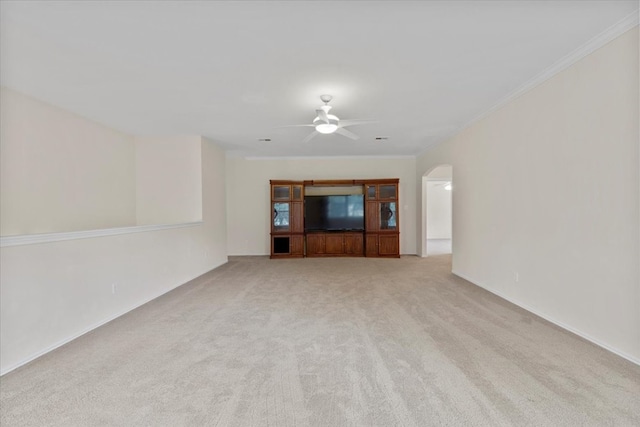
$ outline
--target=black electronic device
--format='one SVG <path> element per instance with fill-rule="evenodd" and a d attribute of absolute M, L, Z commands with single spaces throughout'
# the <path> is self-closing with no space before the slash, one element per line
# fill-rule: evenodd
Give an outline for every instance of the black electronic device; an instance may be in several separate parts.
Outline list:
<path fill-rule="evenodd" d="M 318 231 L 364 231 L 364 197 L 361 193 L 360 195 L 334 195 L 312 196 L 305 196 L 304 223 L 305 232 Z"/>

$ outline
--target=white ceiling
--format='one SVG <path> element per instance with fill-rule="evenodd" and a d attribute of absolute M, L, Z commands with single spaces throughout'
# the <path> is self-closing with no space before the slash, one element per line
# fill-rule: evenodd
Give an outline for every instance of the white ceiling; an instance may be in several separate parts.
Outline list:
<path fill-rule="evenodd" d="M 166 1 L 0 2 L 0 64 L 2 84 L 117 129 L 142 135 L 197 134 L 213 139 L 235 155 L 278 156 L 414 155 L 453 133 L 562 58 L 638 9 L 638 1 L 451 1 L 447 2 L 353 1 L 170 2 Z M 301 142 L 312 128 L 279 126 L 311 123 L 323 93 L 334 95 L 332 113 L 343 119 L 378 119 L 376 123 L 348 128 L 362 136 L 356 143 L 339 135 L 320 135 L 305 145 Z M 389 137 L 388 141 L 375 141 L 377 136 Z M 272 142 L 259 142 L 258 138 L 270 138 Z"/>

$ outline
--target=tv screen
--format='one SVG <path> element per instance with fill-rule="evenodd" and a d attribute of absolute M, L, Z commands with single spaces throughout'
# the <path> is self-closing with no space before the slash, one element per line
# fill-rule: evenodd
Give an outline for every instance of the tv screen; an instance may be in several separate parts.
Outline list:
<path fill-rule="evenodd" d="M 305 196 L 305 231 L 364 230 L 364 195 L 329 195 L 327 196 Z"/>

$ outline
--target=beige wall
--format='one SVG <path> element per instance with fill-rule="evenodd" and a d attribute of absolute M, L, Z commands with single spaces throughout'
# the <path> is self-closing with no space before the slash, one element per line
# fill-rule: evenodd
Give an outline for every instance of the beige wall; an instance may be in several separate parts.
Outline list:
<path fill-rule="evenodd" d="M 165 224 L 199 221 L 202 217 L 202 203 L 201 136 L 143 137 L 135 136 L 136 208 L 136 225 Z"/>
<path fill-rule="evenodd" d="M 85 230 L 135 225 L 135 151 L 132 137 L 3 87 L 0 91 L 0 121 L 0 234 L 4 236 Z"/>
<path fill-rule="evenodd" d="M 227 202 L 229 255 L 265 255 L 270 253 L 270 242 L 269 238 L 270 226 L 270 208 L 269 179 L 305 180 L 318 179 L 400 178 L 400 237 L 402 254 L 415 254 L 416 213 L 415 200 L 415 158 L 371 158 L 299 159 L 246 159 L 228 157 L 227 162 Z"/>
<path fill-rule="evenodd" d="M 153 138 L 134 138 L 3 87 L 1 95 L 2 112 L 0 201 L 3 236 L 88 230 L 136 225 L 136 210 L 141 224 L 188 222 L 202 220 L 203 224 L 188 227 L 0 248 L 0 372 L 4 373 L 226 262 L 225 154 L 213 142 L 197 137 Z"/>
<path fill-rule="evenodd" d="M 451 140 L 423 154 L 417 159 L 416 180 L 439 164 L 452 164 L 454 172 L 453 211 L 453 269 L 455 273 L 561 325 L 640 363 L 640 225 L 638 28 L 636 27 L 472 126 Z"/>
<path fill-rule="evenodd" d="M 225 181 L 226 175 L 226 163 L 225 152 L 213 141 L 202 137 L 202 214 L 204 226 L 198 233 L 199 240 L 198 247 L 194 248 L 196 252 L 201 248 L 204 252 L 204 256 L 207 261 L 207 270 L 227 261 L 228 248 L 227 243 L 227 222 L 226 189 Z"/>
<path fill-rule="evenodd" d="M 0 248 L 0 309 L 1 371 L 5 372 L 94 328 L 222 264 L 227 261 L 225 190 L 224 182 L 225 168 L 224 152 L 211 141 L 201 140 L 202 164 L 197 168 L 202 171 L 203 201 L 203 224 L 191 227 L 49 243 Z"/>
<path fill-rule="evenodd" d="M 201 139 L 197 136 L 153 137 L 135 137 L 119 132 L 6 88 L 1 88 L 0 181 L 0 220 L 2 236 L 78 231 L 153 224 L 167 224 L 199 221 L 202 216 Z"/>

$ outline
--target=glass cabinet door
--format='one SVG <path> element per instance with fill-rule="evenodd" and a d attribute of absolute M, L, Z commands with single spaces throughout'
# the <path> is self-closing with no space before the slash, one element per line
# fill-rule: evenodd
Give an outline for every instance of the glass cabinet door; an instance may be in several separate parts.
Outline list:
<path fill-rule="evenodd" d="M 273 231 L 290 231 L 290 203 L 273 203 L 272 222 Z"/>
<path fill-rule="evenodd" d="M 397 197 L 397 188 L 395 184 L 390 184 L 392 185 L 379 185 L 379 196 L 378 194 L 379 199 L 396 199 Z"/>
<path fill-rule="evenodd" d="M 290 186 L 288 185 L 275 185 L 277 186 L 273 186 L 273 191 L 272 198 L 275 200 L 290 200 Z"/>
<path fill-rule="evenodd" d="M 375 200 L 376 198 L 376 185 L 366 185 L 366 190 L 365 188 L 366 196 L 367 200 Z"/>
<path fill-rule="evenodd" d="M 395 230 L 397 227 L 396 202 L 380 202 L 379 205 L 380 208 L 379 213 L 379 230 Z"/>
<path fill-rule="evenodd" d="M 292 188 L 292 194 L 293 192 L 292 200 L 297 201 L 302 201 L 303 199 L 303 195 L 302 197 L 303 191 L 303 186 L 301 185 L 293 185 Z"/>

